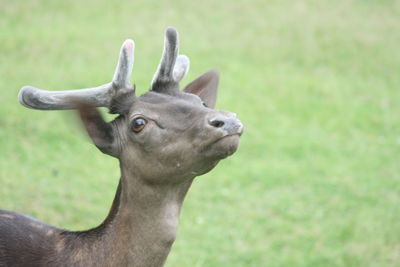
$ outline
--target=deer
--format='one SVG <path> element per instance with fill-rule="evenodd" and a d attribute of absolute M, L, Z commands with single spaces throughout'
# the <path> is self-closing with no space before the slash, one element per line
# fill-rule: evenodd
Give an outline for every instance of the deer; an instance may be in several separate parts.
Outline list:
<path fill-rule="evenodd" d="M 23 87 L 18 96 L 19 103 L 28 108 L 40 110 L 76 110 L 88 135 L 96 147 L 103 153 L 118 159 L 121 173 L 115 196 L 108 215 L 99 226 L 84 231 L 70 231 L 52 226 L 25 215 L 10 211 L 0 210 L 0 266 L 163 266 L 176 238 L 179 217 L 184 199 L 195 177 L 202 175 L 210 171 L 221 161 L 237 151 L 244 126 L 234 113 L 215 109 L 219 74 L 216 70 L 210 70 L 192 81 L 181 90 L 179 84 L 188 71 L 190 63 L 188 56 L 179 54 L 179 36 L 175 28 L 169 26 L 165 33 L 163 53 L 149 90 L 140 96 L 136 96 L 135 91 L 136 87 L 130 83 L 134 57 L 134 40 L 128 39 L 123 43 L 112 82 L 97 87 L 62 91 L 49 91 L 30 86 Z M 117 117 L 110 121 L 104 119 L 97 107 L 105 107 Z"/>

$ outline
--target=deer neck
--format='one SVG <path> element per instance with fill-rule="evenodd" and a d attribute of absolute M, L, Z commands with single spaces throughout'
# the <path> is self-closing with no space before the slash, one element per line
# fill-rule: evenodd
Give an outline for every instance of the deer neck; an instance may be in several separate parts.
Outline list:
<path fill-rule="evenodd" d="M 175 240 L 180 212 L 184 198 L 191 184 L 193 179 L 188 179 L 184 182 L 179 184 L 165 184 L 161 185 L 149 184 L 135 174 L 122 169 L 122 175 L 116 197 L 109 215 L 102 225 L 103 230 L 103 234 L 106 238 L 107 242 L 102 242 L 106 247 L 97 251 L 107 251 L 113 266 L 162 266 L 165 261 L 173 243 Z"/>

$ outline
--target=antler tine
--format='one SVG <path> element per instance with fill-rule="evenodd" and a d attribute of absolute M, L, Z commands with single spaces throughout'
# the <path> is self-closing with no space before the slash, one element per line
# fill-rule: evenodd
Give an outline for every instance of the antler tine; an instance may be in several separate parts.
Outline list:
<path fill-rule="evenodd" d="M 119 60 L 114 74 L 113 81 L 112 81 L 114 86 L 119 89 L 120 88 L 132 88 L 132 87 L 129 80 L 132 72 L 134 59 L 134 41 L 130 39 L 127 39 L 123 44 L 121 48 Z"/>
<path fill-rule="evenodd" d="M 189 69 L 189 60 L 187 56 L 183 55 L 178 56 L 179 52 L 179 40 L 178 33 L 175 28 L 171 27 L 166 29 L 164 44 L 164 49 L 161 61 L 155 74 L 152 81 L 151 90 L 158 91 L 167 90 L 171 88 L 176 86 L 183 78 L 187 73 Z"/>
<path fill-rule="evenodd" d="M 189 70 L 190 66 L 190 62 L 189 58 L 185 55 L 179 55 L 177 58 L 173 72 L 173 79 L 178 83 L 186 76 Z"/>
<path fill-rule="evenodd" d="M 131 40 L 126 40 L 121 47 L 119 59 L 113 78 L 111 82 L 97 87 L 83 89 L 60 91 L 51 91 L 39 89 L 31 86 L 26 86 L 21 89 L 18 96 L 19 103 L 28 108 L 43 110 L 54 110 L 73 109 L 75 105 L 74 101 L 79 100 L 98 107 L 108 107 L 112 97 L 119 89 L 125 88 L 130 90 L 134 90 L 129 81 L 132 70 L 134 58 L 133 54 L 134 50 L 134 42 Z"/>

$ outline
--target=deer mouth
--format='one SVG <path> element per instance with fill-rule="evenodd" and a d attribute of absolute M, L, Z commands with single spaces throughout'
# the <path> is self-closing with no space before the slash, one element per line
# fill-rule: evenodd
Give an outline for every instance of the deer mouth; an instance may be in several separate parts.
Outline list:
<path fill-rule="evenodd" d="M 221 137 L 216 140 L 209 145 L 210 150 L 211 150 L 213 155 L 219 158 L 225 158 L 235 153 L 239 145 L 239 144 L 241 133 L 237 133 L 233 134 L 229 134 Z"/>
<path fill-rule="evenodd" d="M 239 143 L 240 138 L 241 134 L 239 133 L 235 133 L 237 134 L 232 134 L 226 135 L 217 140 L 215 143 Z"/>

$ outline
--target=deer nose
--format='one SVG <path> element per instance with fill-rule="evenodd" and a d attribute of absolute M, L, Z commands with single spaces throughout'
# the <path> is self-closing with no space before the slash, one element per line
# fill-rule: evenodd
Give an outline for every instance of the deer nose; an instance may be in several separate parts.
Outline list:
<path fill-rule="evenodd" d="M 240 120 L 237 119 L 236 116 L 232 116 L 234 117 L 217 117 L 210 119 L 209 119 L 208 123 L 213 127 L 218 128 L 226 132 L 228 135 L 233 134 L 242 134 L 243 130 L 243 125 Z"/>

